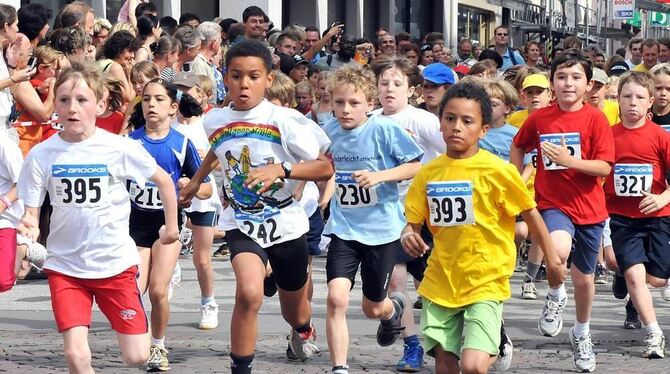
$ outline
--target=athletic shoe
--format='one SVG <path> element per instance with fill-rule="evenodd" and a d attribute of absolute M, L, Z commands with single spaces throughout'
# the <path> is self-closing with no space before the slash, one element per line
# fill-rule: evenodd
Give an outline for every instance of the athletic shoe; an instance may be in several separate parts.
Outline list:
<path fill-rule="evenodd" d="M 289 341 L 289 345 L 292 351 L 298 359 L 303 361 L 309 358 L 314 354 L 319 352 L 319 349 L 314 342 L 315 342 L 316 338 L 316 330 L 312 324 L 309 331 L 301 333 L 292 328 Z"/>
<path fill-rule="evenodd" d="M 291 361 L 302 361 L 301 359 L 297 357 L 297 356 L 293 351 L 290 346 L 290 343 L 287 343 L 286 355 L 288 360 Z M 290 338 L 290 335 L 289 336 Z"/>
<path fill-rule="evenodd" d="M 660 291 L 662 299 L 666 301 L 670 301 L 670 283 L 669 283 L 665 286 L 661 288 L 660 287 Z"/>
<path fill-rule="evenodd" d="M 418 309 L 418 310 L 422 309 L 423 301 L 423 300 L 421 296 L 418 296 L 413 305 L 413 309 Z"/>
<path fill-rule="evenodd" d="M 541 265 L 539 269 L 538 268 L 538 273 L 536 274 L 535 281 L 546 281 L 547 279 L 546 265 Z"/>
<path fill-rule="evenodd" d="M 380 322 L 377 332 L 377 341 L 380 346 L 388 346 L 393 344 L 396 340 L 398 336 L 404 328 L 401 325 L 401 321 L 405 306 L 405 298 L 403 294 L 398 292 L 395 292 L 390 295 L 390 299 L 393 303 L 394 311 L 393 317 L 389 320 L 384 320 Z"/>
<path fill-rule="evenodd" d="M 274 296 L 277 292 L 277 286 L 272 276 L 273 275 L 270 275 L 265 277 L 264 282 L 264 294 L 266 297 L 270 297 Z"/>
<path fill-rule="evenodd" d="M 615 298 L 620 299 L 624 299 L 628 294 L 627 284 L 623 275 L 617 272 L 614 272 L 612 280 L 612 292 Z"/>
<path fill-rule="evenodd" d="M 163 347 L 151 346 L 150 352 L 150 356 L 147 362 L 147 371 L 150 372 L 166 371 L 170 370 L 169 363 L 167 357 L 168 351 Z"/>
<path fill-rule="evenodd" d="M 192 230 L 185 226 L 184 226 L 180 232 L 179 239 L 181 241 L 182 245 L 186 246 L 190 244 L 192 240 Z"/>
<path fill-rule="evenodd" d="M 521 295 L 522 299 L 529 300 L 533 300 L 537 299 L 537 290 L 534 282 L 526 282 L 522 283 L 522 290 Z"/>
<path fill-rule="evenodd" d="M 607 284 L 609 276 L 609 272 L 605 267 L 605 266 L 601 264 L 597 264 L 595 272 L 595 281 L 594 279 L 595 284 Z"/>
<path fill-rule="evenodd" d="M 200 308 L 201 314 L 201 318 L 199 324 L 199 329 L 204 330 L 214 329 L 218 327 L 218 311 L 219 313 L 218 305 L 213 302 L 203 305 L 202 304 Z"/>
<path fill-rule="evenodd" d="M 496 361 L 492 366 L 491 370 L 500 372 L 509 370 L 512 362 L 513 356 L 513 345 L 511 340 L 504 329 L 504 326 L 501 326 L 501 342 L 499 348 L 499 353 Z"/>
<path fill-rule="evenodd" d="M 570 331 L 571 342 L 573 350 L 574 365 L 578 372 L 594 372 L 596 364 L 596 359 L 590 334 L 579 338 L 575 337 L 574 332 L 574 326 Z"/>
<path fill-rule="evenodd" d="M 219 247 L 212 255 L 212 259 L 219 260 L 228 260 L 230 257 L 230 252 L 228 246 L 226 242 L 223 242 Z"/>
<path fill-rule="evenodd" d="M 173 271 L 173 272 L 168 288 L 168 300 L 171 300 L 175 286 L 179 286 L 181 281 L 181 268 L 179 264 L 179 262 L 177 262 Z"/>
<path fill-rule="evenodd" d="M 412 342 L 412 343 L 404 345 L 404 349 L 403 356 L 398 362 L 396 367 L 397 371 L 402 372 L 419 372 L 423 366 L 423 362 L 424 350 L 419 342 Z"/>
<path fill-rule="evenodd" d="M 47 256 L 47 250 L 44 246 L 39 243 L 35 242 L 26 243 L 27 248 L 26 255 L 25 259 L 32 265 L 36 267 L 37 269 L 41 270 L 44 264 L 45 260 Z"/>
<path fill-rule="evenodd" d="M 545 301 L 544 309 L 538 323 L 538 328 L 543 335 L 552 337 L 559 334 L 563 326 L 562 313 L 567 303 L 567 297 L 561 300 L 552 300 L 549 295 L 547 295 Z"/>
<path fill-rule="evenodd" d="M 633 304 L 631 300 L 629 299 L 625 306 L 626 314 L 626 318 L 624 322 L 624 329 L 641 329 L 642 325 L 641 321 L 640 321 L 638 313 Z"/>
<path fill-rule="evenodd" d="M 645 340 L 646 347 L 642 354 L 642 358 L 663 358 L 665 353 L 665 336 L 661 333 L 648 333 Z"/>

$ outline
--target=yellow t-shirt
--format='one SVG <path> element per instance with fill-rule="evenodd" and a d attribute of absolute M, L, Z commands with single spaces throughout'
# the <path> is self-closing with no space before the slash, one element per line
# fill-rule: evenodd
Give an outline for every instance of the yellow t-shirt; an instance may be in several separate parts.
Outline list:
<path fill-rule="evenodd" d="M 523 110 L 516 111 L 509 115 L 506 122 L 518 128 L 520 128 L 528 117 L 529 113 L 527 109 L 523 109 Z"/>
<path fill-rule="evenodd" d="M 408 222 L 418 224 L 427 222 L 434 237 L 435 246 L 428 260 L 428 265 L 418 292 L 425 298 L 442 306 L 454 308 L 485 300 L 503 301 L 511 296 L 509 280 L 515 268 L 516 252 L 514 241 L 515 217 L 521 212 L 536 206 L 514 166 L 484 150 L 479 150 L 477 154 L 467 159 L 451 159 L 445 154 L 422 166 L 414 179 L 407 194 L 405 214 Z"/>
<path fill-rule="evenodd" d="M 643 63 L 639 63 L 641 64 L 635 66 L 632 70 L 635 71 L 643 72 L 647 72 L 649 71 Z"/>
<path fill-rule="evenodd" d="M 608 121 L 610 126 L 613 126 L 620 122 L 619 113 L 619 107 L 618 103 L 610 100 L 604 100 L 604 106 L 601 111 L 606 117 Z"/>

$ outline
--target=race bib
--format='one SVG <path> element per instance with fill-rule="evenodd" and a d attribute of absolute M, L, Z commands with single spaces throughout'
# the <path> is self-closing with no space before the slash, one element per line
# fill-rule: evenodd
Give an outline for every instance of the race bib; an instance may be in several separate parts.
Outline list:
<path fill-rule="evenodd" d="M 108 194 L 109 188 L 109 172 L 106 164 L 54 164 L 52 167 L 52 177 L 54 188 L 54 196 L 51 197 L 53 206 L 70 206 L 87 207 L 100 205 L 108 202 L 109 198 Z"/>
<path fill-rule="evenodd" d="M 533 151 L 529 153 L 531 157 L 531 163 L 533 167 L 533 168 L 537 169 L 537 161 L 538 157 L 537 150 L 533 150 Z"/>
<path fill-rule="evenodd" d="M 580 159 L 582 158 L 581 153 L 581 149 L 580 134 L 576 132 L 572 133 L 544 134 L 540 135 L 540 143 L 545 142 L 549 142 L 556 145 L 561 146 L 563 137 L 565 140 L 565 144 L 568 149 L 570 155 Z M 545 170 L 563 170 L 568 168 L 566 167 L 557 165 L 547 157 L 543 155 L 542 158 Z"/>
<path fill-rule="evenodd" d="M 341 172 L 336 172 L 335 181 L 337 188 L 336 194 L 338 203 L 341 209 L 347 209 L 375 206 L 378 202 L 376 186 L 368 189 L 359 186 L 353 177 L 353 172 Z"/>
<path fill-rule="evenodd" d="M 150 181 L 147 181 L 143 190 L 134 180 L 128 180 L 128 191 L 132 202 L 140 208 L 151 210 L 163 210 L 163 205 L 160 196 L 158 188 L 155 184 Z"/>
<path fill-rule="evenodd" d="M 650 164 L 614 164 L 614 176 L 615 192 L 617 196 L 626 197 L 638 197 L 643 196 L 641 191 L 650 192 L 653 180 L 653 166 Z"/>
<path fill-rule="evenodd" d="M 240 211 L 235 211 L 235 220 L 239 229 L 248 236 L 264 248 L 271 246 L 279 242 L 285 236 L 289 233 L 287 229 L 291 226 L 291 222 L 284 217 L 279 209 L 267 207 L 263 212 L 255 214 L 251 214 Z"/>
<path fill-rule="evenodd" d="M 670 125 L 660 125 L 666 132 L 670 132 Z"/>
<path fill-rule="evenodd" d="M 434 226 L 453 226 L 469 224 L 475 224 L 475 218 L 472 198 L 473 194 L 473 185 L 471 181 L 453 181 L 451 182 L 429 182 L 427 186 L 427 197 L 430 213 L 430 224 Z"/>

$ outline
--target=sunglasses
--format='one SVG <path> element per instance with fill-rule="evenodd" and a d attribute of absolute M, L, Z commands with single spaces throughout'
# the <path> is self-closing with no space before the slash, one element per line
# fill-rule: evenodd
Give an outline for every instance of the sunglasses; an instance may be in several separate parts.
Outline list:
<path fill-rule="evenodd" d="M 500 36 L 508 36 L 508 34 L 506 33 L 498 33 L 495 35 Z"/>

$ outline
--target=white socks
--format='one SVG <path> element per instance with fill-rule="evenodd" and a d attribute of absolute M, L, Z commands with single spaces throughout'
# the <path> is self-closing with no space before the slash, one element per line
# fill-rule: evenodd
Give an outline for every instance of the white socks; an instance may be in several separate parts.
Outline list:
<path fill-rule="evenodd" d="M 584 336 L 588 336 L 590 332 L 590 326 L 588 321 L 585 323 L 581 323 L 575 320 L 575 324 L 573 328 L 573 333 L 576 338 L 579 338 Z"/>
<path fill-rule="evenodd" d="M 647 333 L 652 333 L 663 334 L 662 330 L 661 330 L 659 325 L 658 325 L 657 321 L 655 321 L 645 326 Z"/>
<path fill-rule="evenodd" d="M 567 294 L 564 285 L 562 283 L 558 289 L 550 288 L 548 292 L 548 294 L 552 300 L 562 300 L 566 298 Z"/>
<path fill-rule="evenodd" d="M 164 344 L 165 338 L 165 337 L 158 339 L 157 339 L 152 336 L 151 339 L 151 344 L 152 346 L 156 346 L 161 348 L 165 348 Z"/>

